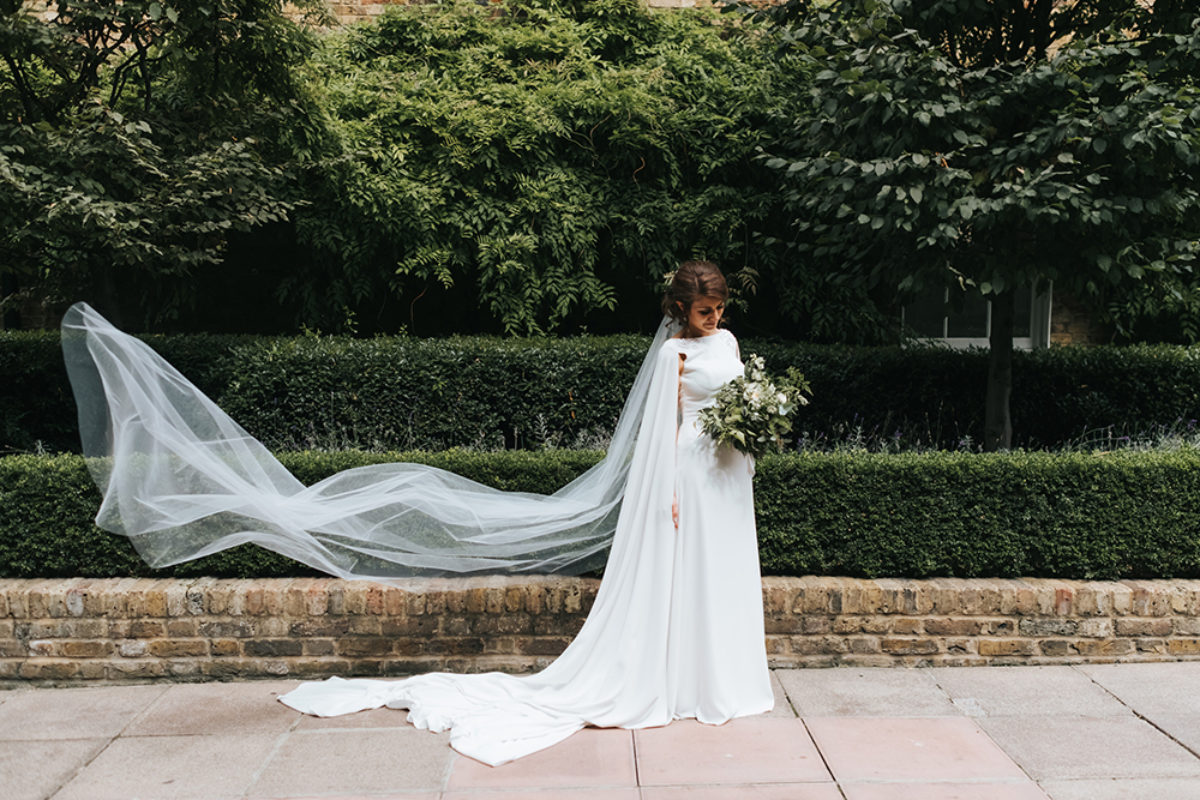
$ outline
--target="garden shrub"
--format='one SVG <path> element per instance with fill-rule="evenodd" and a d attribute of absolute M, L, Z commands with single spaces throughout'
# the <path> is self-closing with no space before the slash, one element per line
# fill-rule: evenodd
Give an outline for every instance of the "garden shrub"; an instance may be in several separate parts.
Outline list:
<path fill-rule="evenodd" d="M 271 449 L 438 450 L 457 446 L 477 449 L 604 448 L 649 340 L 639 336 L 508 339 L 463 336 L 446 339 L 315 337 L 199 336 L 145 336 L 146 341 Z M 929 347 L 856 347 L 742 340 L 742 353 L 761 353 L 774 371 L 796 364 L 813 383 L 814 402 L 800 411 L 796 431 L 819 450 L 866 440 L 876 449 L 975 449 L 981 440 L 986 353 Z M 1052 349 L 1015 353 L 1012 406 L 1015 444 L 1029 449 L 1085 445 L 1089 432 L 1112 425 L 1117 434 L 1141 434 L 1160 426 L 1193 427 L 1200 416 L 1200 347 L 1138 346 Z M 0 451 L 79 451 L 76 417 L 56 334 L 0 332 Z"/>
<path fill-rule="evenodd" d="M 0 453 L 16 451 L 79 451 L 80 445 L 75 403 L 67 377 L 58 332 L 28 332 L 0 330 Z M 220 396 L 234 372 L 235 350 L 239 345 L 269 346 L 270 339 L 255 336 L 198 334 L 185 336 L 155 335 L 140 337 L 204 392 L 213 397 Z"/>
<path fill-rule="evenodd" d="M 983 438 L 984 391 L 989 360 L 986 350 L 954 350 L 943 347 L 862 347 L 742 341 L 742 353 L 759 352 L 775 372 L 795 364 L 813 383 L 814 401 L 804 409 L 798 425 L 810 439 L 836 444 L 861 437 L 879 446 L 894 438 L 893 449 L 977 449 Z M 1030 449 L 1085 445 L 1090 434 L 1111 427 L 1113 439 L 1125 435 L 1145 435 L 1159 428 L 1195 429 L 1200 413 L 1200 347 L 1159 345 L 1059 347 L 1014 353 L 1011 405 L 1015 446 Z"/>
<path fill-rule="evenodd" d="M 931 452 L 918 454 L 812 453 L 771 456 L 758 461 L 755 498 L 763 573 L 911 577 L 1052 577 L 1082 579 L 1200 577 L 1200 453 L 1186 449 L 1169 452 L 972 454 Z M 242 577 L 248 578 L 315 574 L 308 568 L 260 548 L 245 546 L 165 570 L 151 570 L 138 558 L 127 539 L 101 531 L 91 523 L 100 499 L 80 456 L 19 456 L 0 457 L 0 577 L 121 576 L 138 575 Z M 594 451 L 498 452 L 449 451 L 440 453 L 285 453 L 280 460 L 307 484 L 346 468 L 394 460 L 417 461 L 448 469 L 502 489 L 551 493 L 596 462 L 601 455 Z"/>

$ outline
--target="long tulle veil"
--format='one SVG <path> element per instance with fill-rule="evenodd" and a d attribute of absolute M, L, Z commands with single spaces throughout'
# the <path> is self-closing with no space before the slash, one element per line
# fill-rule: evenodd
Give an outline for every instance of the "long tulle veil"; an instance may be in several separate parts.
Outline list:
<path fill-rule="evenodd" d="M 90 306 L 80 302 L 69 309 L 62 322 L 62 347 L 77 405 L 84 456 L 104 497 L 96 521 L 101 528 L 128 536 L 142 557 L 155 568 L 167 566 L 251 542 L 338 577 L 384 580 L 414 576 L 493 572 L 582 572 L 602 565 L 612 538 L 662 342 L 676 330 L 664 317 L 627 397 L 605 459 L 551 495 L 499 491 L 439 468 L 409 463 L 380 464 L 346 470 L 306 488 L 269 451 L 145 343 L 116 329 Z"/>

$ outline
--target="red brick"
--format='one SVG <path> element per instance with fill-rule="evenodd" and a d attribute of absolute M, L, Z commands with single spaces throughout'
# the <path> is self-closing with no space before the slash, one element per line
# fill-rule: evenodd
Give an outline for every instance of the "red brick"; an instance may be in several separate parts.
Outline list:
<path fill-rule="evenodd" d="M 1172 632 L 1172 620 L 1168 618 L 1136 619 L 1120 619 L 1116 620 L 1115 630 L 1117 636 L 1148 637 L 1160 637 L 1169 636 Z"/>
<path fill-rule="evenodd" d="M 346 637 L 337 640 L 335 645 L 338 654 L 348 656 L 361 656 L 384 655 L 389 654 L 392 650 L 393 642 L 389 639 L 374 637 L 359 638 L 355 637 Z"/>
<path fill-rule="evenodd" d="M 983 629 L 985 623 L 979 619 L 967 618 L 930 618 L 923 621 L 925 633 L 935 636 L 969 636 L 978 635 Z"/>
<path fill-rule="evenodd" d="M 241 655 L 241 643 L 235 639 L 216 639 L 211 642 L 210 649 L 211 655 L 215 657 L 224 657 Z"/>
<path fill-rule="evenodd" d="M 883 652 L 898 655 L 919 655 L 937 653 L 940 649 L 938 640 L 927 638 L 883 638 L 880 643 L 880 647 Z"/>
<path fill-rule="evenodd" d="M 1034 646 L 1032 641 L 1021 639 L 980 639 L 976 648 L 980 655 L 987 656 L 1031 655 L 1034 651 Z"/>
<path fill-rule="evenodd" d="M 23 663 L 18 669 L 18 676 L 25 679 L 34 680 L 62 680 L 75 677 L 79 670 L 79 662 L 73 660 L 41 658 L 31 658 Z"/>
<path fill-rule="evenodd" d="M 103 658 L 111 656 L 115 650 L 111 641 L 74 641 L 68 640 L 60 643 L 60 652 L 62 656 L 69 658 Z"/>
<path fill-rule="evenodd" d="M 1107 640 L 1075 640 L 1074 645 L 1079 654 L 1085 656 L 1111 656 L 1128 654 L 1134 650 L 1134 646 L 1132 642 L 1126 639 L 1109 639 Z"/>
<path fill-rule="evenodd" d="M 146 649 L 151 655 L 161 658 L 194 657 L 209 655 L 209 641 L 202 639 L 179 640 L 165 639 L 149 641 Z"/>

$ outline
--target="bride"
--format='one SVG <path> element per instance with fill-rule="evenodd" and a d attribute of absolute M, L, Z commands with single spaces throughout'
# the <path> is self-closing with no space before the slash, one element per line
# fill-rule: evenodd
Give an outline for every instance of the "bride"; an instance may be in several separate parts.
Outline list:
<path fill-rule="evenodd" d="M 377 465 L 344 471 L 308 488 L 300 484 L 264 448 L 144 344 L 117 331 L 86 305 L 75 305 L 64 320 L 63 349 L 79 407 L 84 453 L 104 496 L 96 523 L 128 536 L 151 565 L 164 566 L 251 541 L 336 575 L 398 582 L 426 574 L 587 570 L 612 543 L 596 600 L 578 636 L 552 665 L 534 675 L 432 673 L 395 681 L 334 679 L 305 684 L 279 699 L 299 711 L 327 717 L 382 706 L 409 709 L 408 719 L 418 727 L 449 732 L 453 748 L 486 764 L 498 765 L 550 746 L 585 726 L 645 728 L 688 717 L 712 724 L 770 710 L 774 705 L 765 652 L 761 589 L 752 496 L 753 460 L 699 432 L 698 415 L 722 385 L 743 372 L 736 340 L 720 323 L 728 291 L 720 270 L 708 261 L 682 263 L 663 298 L 664 320 L 638 373 L 604 461 L 550 496 L 500 492 L 436 468 L 410 464 Z"/>

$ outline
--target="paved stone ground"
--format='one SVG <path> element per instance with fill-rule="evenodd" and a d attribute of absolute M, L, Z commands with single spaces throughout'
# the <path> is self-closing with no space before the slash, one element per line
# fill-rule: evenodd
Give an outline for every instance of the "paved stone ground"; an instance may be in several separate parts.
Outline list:
<path fill-rule="evenodd" d="M 780 670 L 774 673 L 778 702 L 773 714 L 713 727 L 686 721 L 644 731 L 587 729 L 558 746 L 497 769 L 486 767 L 450 751 L 446 737 L 406 727 L 403 712 L 380 710 L 327 720 L 303 717 L 273 699 L 297 684 L 292 681 L 0 690 L 0 796 L 7 800 L 135 800 L 267 798 L 366 798 L 400 800 L 680 800 L 948 800 L 1200 800 L 1200 662 L 1178 663 L 1079 666 Z"/>

